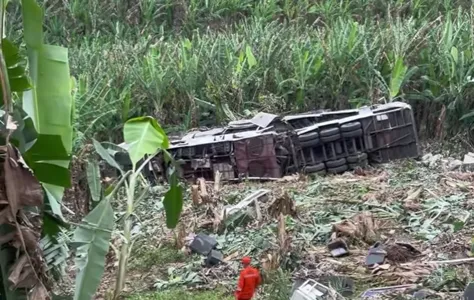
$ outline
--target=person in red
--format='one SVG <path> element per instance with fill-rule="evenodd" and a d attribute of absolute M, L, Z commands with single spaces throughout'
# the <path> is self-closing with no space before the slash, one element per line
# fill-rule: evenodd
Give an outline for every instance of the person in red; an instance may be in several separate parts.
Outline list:
<path fill-rule="evenodd" d="M 261 283 L 261 277 L 258 270 L 250 265 L 251 261 L 250 257 L 243 257 L 242 260 L 242 264 L 244 268 L 240 273 L 237 290 L 235 294 L 237 300 L 251 300 L 257 288 Z"/>

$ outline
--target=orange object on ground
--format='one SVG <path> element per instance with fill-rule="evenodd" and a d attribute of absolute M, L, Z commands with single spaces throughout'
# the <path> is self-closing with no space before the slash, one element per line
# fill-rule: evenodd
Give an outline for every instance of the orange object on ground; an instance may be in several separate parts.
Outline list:
<path fill-rule="evenodd" d="M 259 271 L 255 268 L 250 265 L 251 259 L 248 257 L 243 257 L 242 262 L 244 269 L 240 273 L 239 281 L 237 290 L 235 295 L 237 300 L 251 300 L 257 288 L 261 283 L 261 279 Z"/>

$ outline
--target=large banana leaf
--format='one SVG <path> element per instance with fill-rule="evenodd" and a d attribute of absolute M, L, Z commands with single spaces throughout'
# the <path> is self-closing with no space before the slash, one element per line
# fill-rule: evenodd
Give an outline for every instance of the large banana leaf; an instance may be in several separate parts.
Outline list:
<path fill-rule="evenodd" d="M 85 217 L 80 226 L 78 226 L 74 233 L 74 243 L 79 244 L 76 254 L 76 266 L 78 270 L 76 277 L 76 282 L 74 300 L 88 300 L 92 299 L 98 287 L 104 271 L 105 261 L 105 257 L 108 251 L 110 240 L 114 224 L 114 216 L 112 208 L 108 200 L 103 200 Z"/>
<path fill-rule="evenodd" d="M 181 213 L 182 209 L 183 202 L 182 197 L 183 189 L 179 184 L 177 174 L 174 169 L 170 177 L 170 187 L 164 197 L 163 204 L 165 209 L 166 217 L 166 224 L 168 228 L 175 228 L 179 220 L 179 217 Z"/>
<path fill-rule="evenodd" d="M 169 147 L 169 142 L 167 137 L 163 130 L 156 121 L 156 120 L 151 117 L 141 117 L 128 120 L 124 126 L 124 137 L 125 141 L 128 146 L 128 151 L 131 161 L 135 165 L 147 154 L 154 154 L 158 151 Z M 174 228 L 178 222 L 182 207 L 182 188 L 178 182 L 177 176 L 174 171 L 171 177 L 170 188 L 164 197 L 163 204 L 165 208 L 166 216 L 166 223 L 169 228 Z"/>
<path fill-rule="evenodd" d="M 134 166 L 147 154 L 153 154 L 162 149 L 167 149 L 169 145 L 168 138 L 163 130 L 153 117 L 140 117 L 131 119 L 124 124 L 124 137 L 125 143 L 129 146 L 128 151 L 132 162 Z"/>
<path fill-rule="evenodd" d="M 102 192 L 102 189 L 100 179 L 100 172 L 98 163 L 94 160 L 89 160 L 87 166 L 87 180 L 89 188 L 93 201 L 100 201 Z"/>
<path fill-rule="evenodd" d="M 30 88 L 30 84 L 27 76 L 25 70 L 25 66 L 26 62 L 24 58 L 20 55 L 19 50 L 14 44 L 7 39 L 2 39 L 2 51 L 4 56 L 5 62 L 7 68 L 8 76 L 11 92 L 15 92 L 17 93 L 22 92 Z M 0 98 L 4 96 L 0 93 Z"/>
<path fill-rule="evenodd" d="M 26 155 L 28 163 L 47 191 L 50 207 L 59 207 L 65 187 L 70 185 L 68 168 L 72 146 L 72 136 L 73 132 L 71 121 L 72 104 L 71 85 L 67 49 L 62 47 L 47 45 L 43 44 L 43 34 L 42 30 L 43 18 L 43 11 L 35 0 L 21 0 L 24 29 L 24 36 L 27 47 L 29 68 L 32 85 L 31 89 L 23 93 L 23 109 L 31 118 L 39 136 L 37 141 L 38 145 L 34 149 L 30 149 Z M 61 213 L 57 208 L 54 213 Z"/>

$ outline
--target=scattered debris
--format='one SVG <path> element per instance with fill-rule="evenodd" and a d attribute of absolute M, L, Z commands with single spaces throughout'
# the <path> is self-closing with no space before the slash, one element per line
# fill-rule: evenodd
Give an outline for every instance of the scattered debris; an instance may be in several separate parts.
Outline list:
<path fill-rule="evenodd" d="M 450 275 L 436 270 L 457 270 L 470 269 L 474 259 L 467 253 L 471 244 L 472 223 L 461 217 L 474 207 L 474 173 L 448 170 L 442 158 L 434 170 L 413 162 L 399 162 L 367 170 L 363 174 L 353 173 L 337 176 L 312 178 L 305 175 L 298 175 L 273 182 L 244 182 L 237 184 L 225 184 L 224 178 L 217 194 L 214 182 L 206 182 L 206 190 L 212 202 L 197 207 L 188 202 L 183 211 L 181 222 L 185 229 L 183 233 L 169 230 L 156 221 L 158 213 L 150 214 L 151 206 L 146 206 L 146 210 L 137 210 L 146 237 L 158 245 L 176 238 L 181 241 L 183 236 L 200 228 L 205 233 L 215 232 L 218 246 L 201 251 L 203 257 L 190 256 L 183 262 L 166 264 L 156 274 L 169 283 L 171 279 L 166 276 L 167 269 L 174 268 L 173 275 L 177 278 L 202 266 L 203 258 L 208 268 L 203 268 L 197 273 L 203 288 L 212 288 L 217 284 L 234 283 L 238 275 L 236 258 L 248 255 L 260 262 L 265 273 L 283 268 L 291 273 L 292 279 L 313 279 L 349 298 L 349 286 L 341 278 L 353 279 L 358 290 L 363 285 L 372 287 L 389 286 L 372 292 L 386 293 L 381 299 L 392 299 L 388 294 L 396 291 L 400 284 L 423 284 L 424 288 L 435 290 L 436 297 L 445 292 L 427 284 L 433 277 L 445 282 Z M 211 225 L 217 220 L 216 215 L 220 218 L 225 215 L 227 220 L 218 229 L 201 225 L 205 223 Z M 405 292 L 406 296 L 424 296 L 418 288 Z M 190 234 L 186 239 L 188 248 L 197 236 Z M 466 285 L 467 279 L 456 286 L 459 293 Z M 198 198 L 201 202 L 200 182 L 196 181 Z M 447 299 L 460 299 L 462 294 L 455 298 L 453 293 L 447 293 Z M 134 283 L 134 290 L 143 290 L 148 287 L 136 287 L 138 283 Z M 265 287 L 261 298 L 269 298 Z M 177 283 L 188 287 L 189 280 Z M 152 229 L 145 224 L 155 224 Z M 330 282 L 325 277 L 335 277 Z M 147 278 L 142 272 L 139 278 Z M 223 230 L 227 222 L 232 223 Z M 454 161 L 447 157 L 446 162 Z"/>
<path fill-rule="evenodd" d="M 270 206 L 269 209 L 269 214 L 270 216 L 275 218 L 279 216 L 280 214 L 287 215 L 295 217 L 297 215 L 295 202 L 294 201 L 286 190 L 285 190 L 281 196 L 276 198 Z"/>
<path fill-rule="evenodd" d="M 403 207 L 408 210 L 412 210 L 415 211 L 421 209 L 421 205 L 418 201 L 422 194 L 424 190 L 424 189 L 423 185 L 415 190 L 408 193 L 408 197 L 403 200 Z"/>
<path fill-rule="evenodd" d="M 464 299 L 469 300 L 474 299 L 474 282 L 470 282 L 467 286 L 465 290 L 464 291 Z"/>
<path fill-rule="evenodd" d="M 317 281 L 309 279 L 300 286 L 292 295 L 291 300 L 317 300 L 321 299 L 336 300 L 343 299 L 345 298 L 335 290 L 323 285 Z"/>
<path fill-rule="evenodd" d="M 324 276 L 319 279 L 320 284 L 321 283 L 327 286 L 332 288 L 345 297 L 349 297 L 353 295 L 354 293 L 354 280 L 348 277 L 342 276 Z"/>
<path fill-rule="evenodd" d="M 422 289 L 417 291 L 413 294 L 413 298 L 416 299 L 425 299 L 431 296 L 432 294 L 432 292 L 428 290 L 424 289 Z"/>
<path fill-rule="evenodd" d="M 470 152 L 464 156 L 463 165 L 463 169 L 466 171 L 473 171 L 474 169 L 474 153 Z"/>
<path fill-rule="evenodd" d="M 368 267 L 372 267 L 376 265 L 382 265 L 385 260 L 387 253 L 384 249 L 380 242 L 378 242 L 372 246 L 369 250 L 368 256 L 366 258 L 366 264 Z"/>
<path fill-rule="evenodd" d="M 208 267 L 217 265 L 218 264 L 224 260 L 223 255 L 220 251 L 215 250 L 211 250 L 211 251 L 206 259 L 206 264 Z"/>
<path fill-rule="evenodd" d="M 334 225 L 333 230 L 338 236 L 343 236 L 358 241 L 362 241 L 368 244 L 371 244 L 376 241 L 376 235 L 374 230 L 375 226 L 375 222 L 373 216 L 370 212 L 366 212 L 359 214 L 350 219 L 342 221 L 342 222 Z"/>
<path fill-rule="evenodd" d="M 447 164 L 447 169 L 450 171 L 459 170 L 463 164 L 463 162 L 461 160 L 450 158 L 449 157 L 446 166 Z"/>
<path fill-rule="evenodd" d="M 328 244 L 328 248 L 330 252 L 333 257 L 341 257 L 349 254 L 349 252 L 347 244 L 344 239 L 340 238 L 337 238 L 333 240 Z"/>
<path fill-rule="evenodd" d="M 386 258 L 393 263 L 404 263 L 412 260 L 422 253 L 412 245 L 407 243 L 398 242 L 384 246 L 386 253 Z"/>
<path fill-rule="evenodd" d="M 426 154 L 422 157 L 422 162 L 427 166 L 433 169 L 440 165 L 440 162 L 443 157 L 442 155 L 438 154 L 434 155 L 430 153 Z"/>
<path fill-rule="evenodd" d="M 230 206 L 225 207 L 222 213 L 222 219 L 226 219 L 230 217 L 248 206 L 256 201 L 260 201 L 271 191 L 266 189 L 261 189 L 256 191 L 237 204 L 236 205 Z"/>
<path fill-rule="evenodd" d="M 376 296 L 383 295 L 391 293 L 400 291 L 404 291 L 408 289 L 411 289 L 416 287 L 416 285 L 412 284 L 408 285 L 401 285 L 384 287 L 371 289 L 365 291 L 361 296 L 363 298 L 372 298 Z"/>
<path fill-rule="evenodd" d="M 215 238 L 209 236 L 201 233 L 199 233 L 194 239 L 190 246 L 190 249 L 194 252 L 203 255 L 207 256 L 217 245 L 218 244 Z"/>

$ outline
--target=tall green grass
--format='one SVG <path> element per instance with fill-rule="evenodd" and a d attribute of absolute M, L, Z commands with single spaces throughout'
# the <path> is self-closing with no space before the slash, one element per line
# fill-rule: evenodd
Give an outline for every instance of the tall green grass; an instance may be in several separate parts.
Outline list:
<path fill-rule="evenodd" d="M 48 40 L 68 45 L 73 73 L 76 78 L 76 115 L 77 147 L 94 135 L 114 138 L 122 120 L 132 115 L 144 114 L 156 116 L 162 123 L 183 129 L 205 124 L 213 124 L 249 115 L 258 110 L 284 112 L 323 108 L 339 109 L 389 101 L 406 101 L 413 104 L 420 129 L 427 137 L 435 134 L 434 125 L 444 107 L 446 111 L 445 129 L 454 132 L 474 122 L 472 89 L 474 64 L 474 12 L 471 1 L 431 0 L 351 0 L 261 0 L 132 0 L 128 1 L 106 0 L 56 0 L 46 1 Z M 17 18 L 17 7 L 10 5 L 10 20 Z M 13 21 L 9 32 L 18 35 Z"/>

